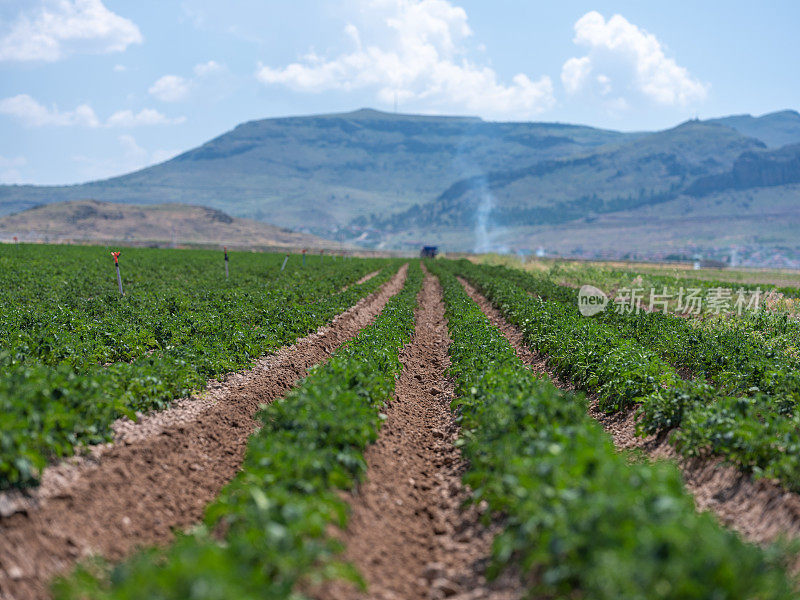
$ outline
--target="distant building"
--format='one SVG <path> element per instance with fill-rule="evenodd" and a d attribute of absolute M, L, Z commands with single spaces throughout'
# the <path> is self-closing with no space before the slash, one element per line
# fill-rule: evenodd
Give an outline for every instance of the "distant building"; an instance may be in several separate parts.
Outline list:
<path fill-rule="evenodd" d="M 728 264 L 724 261 L 708 259 L 695 259 L 693 266 L 694 270 L 705 269 L 723 269 L 728 267 Z"/>
<path fill-rule="evenodd" d="M 438 252 L 438 248 L 435 246 L 424 246 L 420 253 L 420 258 L 435 258 Z"/>

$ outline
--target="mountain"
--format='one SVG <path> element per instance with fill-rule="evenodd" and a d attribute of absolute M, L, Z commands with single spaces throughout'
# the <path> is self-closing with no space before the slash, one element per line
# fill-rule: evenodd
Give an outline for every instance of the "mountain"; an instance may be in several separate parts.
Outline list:
<path fill-rule="evenodd" d="M 87 198 L 136 204 L 174 202 L 201 204 L 234 214 L 329 236 L 358 216 L 400 211 L 418 202 L 429 200 L 455 181 L 486 171 L 572 155 L 631 136 L 627 134 L 573 125 L 533 123 L 493 123 L 474 118 L 400 115 L 364 109 L 352 113 L 259 120 L 247 123 L 169 161 L 124 176 L 81 185 L 54 187 L 24 186 L 0 186 L 0 215 L 52 201 Z"/>
<path fill-rule="evenodd" d="M 693 196 L 704 196 L 711 193 L 729 190 L 741 190 L 762 187 L 772 187 L 800 183 L 800 144 L 785 146 L 776 150 L 756 152 L 746 152 L 737 158 L 730 170 L 718 175 L 712 175 L 700 178 L 687 188 L 686 193 Z"/>
<path fill-rule="evenodd" d="M 749 115 L 738 115 L 709 120 L 709 122 L 721 124 L 732 128 L 739 132 L 743 135 L 761 140 L 770 148 L 776 148 L 786 145 L 800 143 L 800 114 L 792 110 L 787 110 L 756 117 Z"/>
<path fill-rule="evenodd" d="M 745 137 L 728 127 L 708 122 L 690 121 L 673 129 L 644 136 L 573 158 L 537 162 L 525 168 L 498 171 L 456 182 L 435 199 L 392 216 L 372 220 L 375 227 L 395 232 L 427 226 L 432 223 L 450 226 L 470 227 L 475 224 L 481 207 L 490 204 L 488 220 L 495 226 L 506 226 L 523 223 L 536 224 L 554 224 L 664 202 L 675 198 L 690 183 L 704 176 L 722 174 L 732 167 L 743 153 L 764 148 L 763 142 Z"/>
<path fill-rule="evenodd" d="M 72 241 L 150 243 L 197 243 L 227 245 L 233 247 L 256 247 L 273 246 L 299 248 L 332 248 L 338 244 L 311 235 L 293 232 L 267 224 L 245 219 L 234 218 L 216 209 L 178 204 L 131 205 L 85 200 L 55 203 L 34 208 L 0 218 L 0 240 L 9 241 L 16 237 L 21 241 Z"/>
<path fill-rule="evenodd" d="M 800 220 L 800 114 L 790 110 L 756 117 L 741 115 L 703 121 L 693 120 L 663 131 L 626 133 L 559 123 L 488 122 L 477 118 L 393 114 L 364 109 L 349 113 L 250 121 L 169 161 L 119 177 L 73 186 L 0 186 L 0 215 L 43 204 L 87 198 L 138 205 L 172 203 L 200 204 L 225 213 L 367 247 L 414 249 L 421 244 L 438 244 L 450 250 L 514 250 L 527 253 L 539 247 L 582 257 L 636 255 L 641 256 L 729 253 L 732 244 L 744 249 L 740 256 L 754 264 L 800 266 L 800 239 L 790 225 Z"/>
<path fill-rule="evenodd" d="M 739 266 L 785 268 L 800 269 L 800 183 L 784 186 L 755 188 L 714 193 L 698 198 L 681 195 L 667 202 L 550 225 L 511 226 L 499 229 L 489 229 L 488 235 L 495 248 L 531 252 L 541 249 L 548 255 L 569 256 L 588 259 L 614 259 L 661 260 L 690 259 L 697 256 L 729 262 L 734 257 Z M 436 239 L 447 247 L 463 236 L 463 231 L 449 229 L 439 231 Z"/>

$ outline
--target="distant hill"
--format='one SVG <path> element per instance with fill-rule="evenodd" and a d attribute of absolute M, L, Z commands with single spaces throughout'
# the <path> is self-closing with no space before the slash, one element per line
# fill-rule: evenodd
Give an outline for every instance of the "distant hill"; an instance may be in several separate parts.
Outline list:
<path fill-rule="evenodd" d="M 710 120 L 709 122 L 725 125 L 734 129 L 746 136 L 753 137 L 762 141 L 770 148 L 776 148 L 786 145 L 800 143 L 800 114 L 792 109 L 768 114 L 758 117 L 754 117 L 750 115 L 739 115 Z"/>
<path fill-rule="evenodd" d="M 504 244 L 511 250 L 523 248 L 533 251 L 540 247 L 550 254 L 588 258 L 624 258 L 659 260 L 698 256 L 725 261 L 735 258 L 737 264 L 745 266 L 787 268 L 800 269 L 800 184 L 775 187 L 763 187 L 714 193 L 698 198 L 683 195 L 664 203 L 546 226 L 509 227 L 500 231 L 493 240 L 499 245 Z M 456 230 L 441 234 L 442 244 L 459 235 Z"/>
<path fill-rule="evenodd" d="M 21 241 L 104 241 L 144 243 L 193 243 L 216 244 L 243 247 L 274 246 L 315 248 L 336 246 L 336 244 L 308 234 L 296 233 L 274 226 L 245 219 L 234 218 L 218 210 L 203 207 L 175 204 L 147 205 L 128 205 L 90 200 L 82 200 L 44 205 L 0 218 L 0 240 L 11 241 L 15 236 Z"/>
<path fill-rule="evenodd" d="M 755 152 L 747 152 L 738 157 L 730 170 L 720 174 L 700 178 L 687 188 L 687 194 L 694 196 L 702 196 L 727 190 L 741 190 L 760 187 L 772 187 L 800 183 L 800 144 L 793 144 L 774 150 Z"/>
<path fill-rule="evenodd" d="M 711 123 L 691 121 L 669 130 L 640 137 L 575 158 L 539 162 L 525 168 L 491 172 L 484 176 L 469 178 L 455 183 L 433 200 L 396 215 L 373 221 L 376 228 L 392 231 L 403 231 L 410 228 L 428 227 L 432 224 L 467 227 L 475 225 L 477 212 L 489 202 L 487 220 L 494 226 L 506 226 L 524 224 L 553 224 L 665 202 L 676 198 L 686 186 L 700 177 L 725 173 L 744 152 L 765 148 L 763 142 L 742 136 L 728 127 Z"/>
<path fill-rule="evenodd" d="M 73 186 L 0 186 L 0 215 L 58 201 L 91 198 L 104 201 L 142 205 L 172 203 L 203 205 L 230 214 L 365 247 L 413 249 L 422 244 L 437 244 L 453 250 L 534 250 L 539 246 L 587 257 L 600 250 L 622 256 L 633 250 L 658 257 L 669 244 L 670 252 L 729 253 L 731 243 L 747 247 L 753 262 L 800 265 L 800 236 L 783 224 L 793 223 L 800 206 L 800 114 L 788 110 L 756 117 L 740 115 L 702 121 L 692 120 L 665 131 L 626 133 L 568 124 L 487 122 L 477 118 L 394 114 L 365 109 L 349 113 L 250 121 L 171 160 L 121 177 Z M 599 244 L 610 234 L 614 243 Z M 657 235 L 650 225 L 658 223 Z"/>
<path fill-rule="evenodd" d="M 249 122 L 167 162 L 119 177 L 75 186 L 0 186 L 0 215 L 52 201 L 86 198 L 138 204 L 176 202 L 199 204 L 223 210 L 235 216 L 245 217 L 330 236 L 358 216 L 393 213 L 434 197 L 457 180 L 487 171 L 526 165 L 536 161 L 574 155 L 631 136 L 621 133 L 571 125 L 534 123 L 492 123 L 475 118 L 399 115 L 364 109 L 352 113 L 272 119 Z"/>

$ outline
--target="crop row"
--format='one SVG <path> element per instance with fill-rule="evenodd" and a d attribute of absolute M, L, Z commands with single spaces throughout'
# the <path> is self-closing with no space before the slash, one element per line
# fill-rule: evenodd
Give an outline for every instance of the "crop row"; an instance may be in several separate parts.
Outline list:
<path fill-rule="evenodd" d="M 539 379 L 521 363 L 499 330 L 489 323 L 446 266 L 432 265 L 443 283 L 451 338 L 452 375 L 455 379 L 461 435 L 459 443 L 470 465 L 464 481 L 473 488 L 475 501 L 486 500 L 492 510 L 504 517 L 505 531 L 494 541 L 494 571 L 512 565 L 532 580 L 532 590 L 545 597 L 582 597 L 613 600 L 780 598 L 794 597 L 789 582 L 775 561 L 777 556 L 742 542 L 737 535 L 720 527 L 708 513 L 697 513 L 692 499 L 685 494 L 677 468 L 667 463 L 631 463 L 629 457 L 618 454 L 598 424 L 587 416 L 583 396 L 562 392 L 547 381 Z M 519 301 L 519 296 L 504 296 L 502 303 Z M 538 315 L 528 311 L 522 319 L 535 320 Z"/>
<path fill-rule="evenodd" d="M 510 270 L 479 267 L 462 262 L 457 269 L 479 287 L 525 335 L 526 343 L 546 355 L 552 367 L 583 388 L 597 392 L 602 410 L 615 411 L 639 405 L 642 417 L 640 425 L 646 434 L 675 429 L 674 440 L 678 449 L 688 456 L 718 455 L 757 475 L 780 479 L 789 489 L 796 489 L 800 480 L 800 424 L 795 411 L 798 396 L 797 375 L 785 364 L 764 349 L 742 342 L 741 347 L 752 349 L 752 355 L 740 354 L 739 371 L 713 369 L 698 372 L 703 375 L 713 372 L 718 386 L 711 385 L 700 377 L 685 381 L 661 355 L 666 355 L 681 365 L 680 356 L 724 355 L 714 345 L 714 339 L 723 340 L 734 354 L 735 341 L 727 331 L 703 338 L 704 332 L 688 328 L 679 318 L 645 313 L 628 317 L 605 313 L 598 319 L 581 316 L 571 290 L 545 280 L 535 286 Z M 536 291 L 539 297 L 531 297 L 529 291 Z"/>
<path fill-rule="evenodd" d="M 331 524 L 345 525 L 346 505 L 336 490 L 352 489 L 365 472 L 364 448 L 376 439 L 382 416 L 380 409 L 393 394 L 396 377 L 402 369 L 398 354 L 414 331 L 414 310 L 423 275 L 417 263 L 410 267 L 404 289 L 389 302 L 374 323 L 337 351 L 326 364 L 316 367 L 296 390 L 260 411 L 261 428 L 249 440 L 243 469 L 207 510 L 204 525 L 181 537 L 169 548 L 141 553 L 111 571 L 99 574 L 88 567 L 56 585 L 56 598 L 105 599 L 267 599 L 302 598 L 301 591 L 325 577 L 346 577 L 359 582 L 358 574 L 335 558 L 338 547 L 326 533 Z"/>
<path fill-rule="evenodd" d="M 682 318 L 661 312 L 620 312 L 609 307 L 595 318 L 618 330 L 624 335 L 655 351 L 675 366 L 690 369 L 696 376 L 711 379 L 721 392 L 733 395 L 757 391 L 780 397 L 781 404 L 791 410 L 800 399 L 800 359 L 784 345 L 782 353 L 775 345 L 781 343 L 764 344 L 764 336 L 782 337 L 784 344 L 790 343 L 793 333 L 798 333 L 797 323 L 783 315 L 776 315 L 763 311 L 741 318 L 696 320 Z M 577 312 L 579 291 L 565 286 L 558 286 L 546 278 L 508 269 L 495 269 L 497 274 L 544 298 L 564 302 Z"/>
<path fill-rule="evenodd" d="M 553 368 L 580 387 L 598 392 L 601 408 L 608 411 L 622 410 L 649 399 L 658 400 L 668 390 L 693 386 L 692 382 L 684 382 L 673 367 L 652 351 L 614 329 L 597 320 L 584 317 L 570 304 L 530 295 L 525 289 L 505 277 L 506 273 L 477 266 L 462 260 L 452 267 L 474 284 L 496 305 L 501 309 L 510 322 L 522 330 L 527 344 L 546 355 Z"/>
<path fill-rule="evenodd" d="M 225 280 L 221 252 L 129 249 L 121 256 L 125 297 L 119 298 L 111 257 L 104 249 L 79 247 L 22 246 L 0 248 L 0 300 L 6 309 L 0 315 L 0 349 L 16 363 L 68 365 L 78 372 L 120 361 L 130 361 L 157 351 L 180 358 L 198 335 L 216 333 L 225 346 L 216 354 L 201 353 L 199 369 L 217 370 L 219 361 L 238 362 L 280 346 L 281 331 L 271 325 L 284 306 L 310 302 L 336 293 L 344 286 L 384 264 L 374 260 L 354 260 L 302 267 L 295 256 L 284 271 L 280 270 L 284 256 L 273 254 L 231 253 L 231 277 Z"/>
<path fill-rule="evenodd" d="M 21 249 L 31 256 L 15 260 L 16 269 L 5 275 L 4 300 L 10 308 L 3 314 L 0 343 L 0 488 L 35 484 L 40 470 L 52 459 L 70 454 L 79 446 L 110 440 L 110 426 L 116 418 L 165 407 L 174 399 L 203 388 L 208 379 L 249 365 L 255 359 L 319 327 L 388 280 L 397 264 L 353 261 L 341 262 L 316 271 L 295 269 L 281 274 L 277 258 L 263 255 L 233 255 L 243 264 L 230 282 L 208 272 L 217 257 L 213 253 L 173 251 L 167 260 L 151 251 L 132 251 L 131 264 L 140 279 L 144 270 L 154 278 L 149 286 L 135 277 L 125 298 L 114 295 L 113 279 L 104 291 L 95 268 L 78 269 L 79 259 L 95 249 L 64 247 L 62 261 L 38 247 Z M 383 272 L 365 283 L 337 292 L 381 264 Z M 270 265 L 266 274 L 260 263 Z"/>
<path fill-rule="evenodd" d="M 555 280 L 567 280 L 574 284 L 581 285 L 589 281 L 609 289 L 628 287 L 638 287 L 663 289 L 665 287 L 675 289 L 679 287 L 699 289 L 705 291 L 715 288 L 742 289 L 753 291 L 760 290 L 764 292 L 774 291 L 788 298 L 800 298 L 800 288 L 792 286 L 777 286 L 709 277 L 699 277 L 690 271 L 674 269 L 672 274 L 656 273 L 641 269 L 635 271 L 585 264 L 573 269 L 557 264 L 549 270 L 548 275 Z"/>

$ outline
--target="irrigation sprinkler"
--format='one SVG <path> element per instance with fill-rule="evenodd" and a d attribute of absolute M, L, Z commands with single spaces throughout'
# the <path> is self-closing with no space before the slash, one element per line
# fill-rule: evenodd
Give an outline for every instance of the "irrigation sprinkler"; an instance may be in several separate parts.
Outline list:
<path fill-rule="evenodd" d="M 283 272 L 285 268 L 289 258 L 289 253 L 287 253 L 284 260 L 281 268 L 281 272 Z"/>
<path fill-rule="evenodd" d="M 124 293 L 122 284 L 119 264 L 118 260 L 121 252 L 117 251 L 118 252 L 111 252 L 112 257 L 113 256 L 115 264 L 119 292 L 121 296 L 124 296 Z"/>
<path fill-rule="evenodd" d="M 227 247 L 224 247 L 224 252 L 225 270 L 225 274 L 227 280 L 229 276 L 229 260 L 227 251 Z"/>

